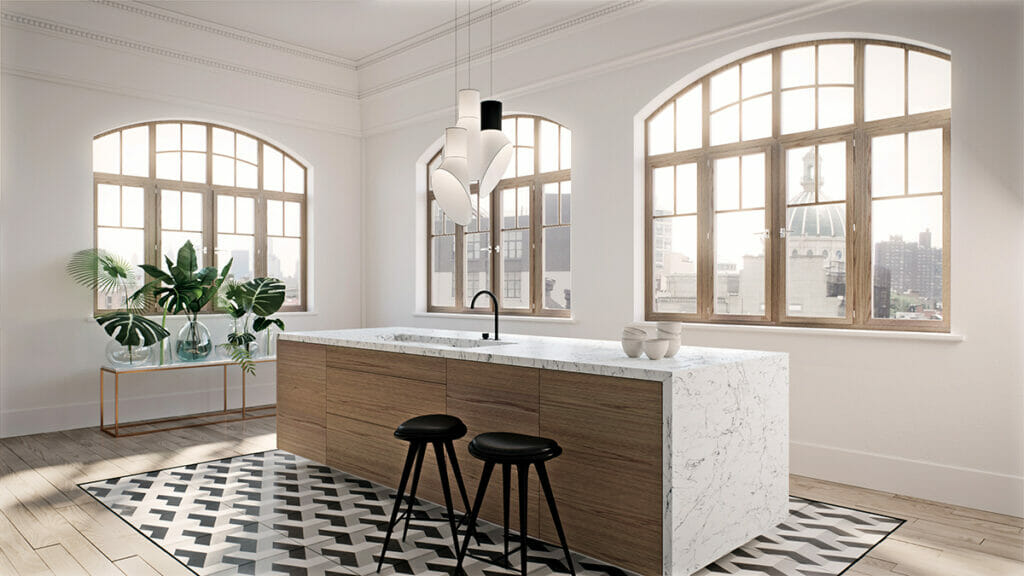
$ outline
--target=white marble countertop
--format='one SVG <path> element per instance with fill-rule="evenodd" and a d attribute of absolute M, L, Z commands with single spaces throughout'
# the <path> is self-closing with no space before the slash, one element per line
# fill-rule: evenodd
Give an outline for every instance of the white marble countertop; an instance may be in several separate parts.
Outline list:
<path fill-rule="evenodd" d="M 291 341 L 475 361 L 648 380 L 663 381 L 687 372 L 743 362 L 759 358 L 784 357 L 785 353 L 682 346 L 674 357 L 653 361 L 643 356 L 635 359 L 627 357 L 618 341 L 611 341 L 509 334 L 500 334 L 500 341 L 482 341 L 480 332 L 444 330 L 404 327 L 292 332 L 282 332 L 278 339 Z"/>

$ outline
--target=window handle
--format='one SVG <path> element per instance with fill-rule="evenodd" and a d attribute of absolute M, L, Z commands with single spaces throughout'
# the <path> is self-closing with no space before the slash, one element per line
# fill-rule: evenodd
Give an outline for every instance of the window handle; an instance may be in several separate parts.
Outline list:
<path fill-rule="evenodd" d="M 786 238 L 787 236 L 788 231 L 785 227 L 781 227 L 780 229 L 779 227 L 779 238 Z"/>

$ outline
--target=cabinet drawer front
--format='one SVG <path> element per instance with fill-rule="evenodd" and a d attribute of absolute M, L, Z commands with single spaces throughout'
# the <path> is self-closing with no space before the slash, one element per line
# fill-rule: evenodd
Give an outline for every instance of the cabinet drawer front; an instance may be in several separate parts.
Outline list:
<path fill-rule="evenodd" d="M 445 359 L 441 358 L 343 347 L 330 347 L 327 352 L 327 366 L 342 369 L 440 383 L 445 383 Z"/>
<path fill-rule="evenodd" d="M 396 427 L 407 419 L 420 415 L 445 413 L 445 385 L 436 383 L 333 368 L 327 368 L 327 412 L 389 428 L 393 432 Z"/>
<path fill-rule="evenodd" d="M 447 404 L 448 413 L 462 419 L 469 431 L 467 439 L 481 433 L 501 431 L 535 435 L 539 432 L 538 419 L 539 397 L 539 373 L 537 369 L 476 362 L 449 360 L 448 365 Z"/>
<path fill-rule="evenodd" d="M 322 426 L 324 422 L 325 378 L 325 360 L 326 352 L 323 346 L 289 341 L 279 341 L 277 356 L 277 412 L 281 416 Z"/>
<path fill-rule="evenodd" d="M 309 459 L 319 463 L 326 463 L 325 431 L 322 425 L 318 425 L 293 419 L 279 414 L 277 418 L 277 444 L 278 448 Z"/>

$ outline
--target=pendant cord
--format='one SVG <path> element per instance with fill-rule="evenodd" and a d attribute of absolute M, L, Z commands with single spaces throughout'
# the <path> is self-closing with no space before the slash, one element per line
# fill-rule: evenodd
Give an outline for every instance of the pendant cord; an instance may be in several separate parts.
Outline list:
<path fill-rule="evenodd" d="M 471 31 L 472 27 L 471 14 L 471 7 L 470 0 L 467 0 L 467 88 L 472 89 L 471 72 L 472 63 L 471 40 Z"/>
<path fill-rule="evenodd" d="M 494 0 L 491 0 L 490 5 L 489 28 L 490 26 L 489 39 L 489 73 L 490 77 L 489 82 L 489 95 L 493 98 L 493 14 Z"/>
<path fill-rule="evenodd" d="M 458 31 L 459 25 L 458 21 L 459 17 L 458 0 L 453 1 L 455 8 L 455 19 L 454 44 L 455 48 L 454 55 L 455 55 L 454 62 L 455 91 L 458 97 L 459 85 L 458 56 L 459 56 L 458 49 Z"/>

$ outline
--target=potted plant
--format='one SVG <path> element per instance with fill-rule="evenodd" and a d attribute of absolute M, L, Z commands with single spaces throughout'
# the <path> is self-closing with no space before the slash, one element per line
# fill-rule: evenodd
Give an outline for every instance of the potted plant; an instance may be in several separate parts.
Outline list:
<path fill-rule="evenodd" d="M 167 330 L 142 315 L 151 297 L 148 284 L 129 295 L 128 289 L 138 281 L 135 267 L 122 257 L 97 249 L 87 249 L 75 253 L 66 266 L 67 272 L 74 281 L 98 293 L 116 294 L 123 299 L 119 309 L 109 312 L 95 315 L 96 322 L 114 339 L 107 346 L 107 357 L 112 363 L 133 365 L 143 363 L 149 358 L 151 347 L 165 339 L 169 334 Z"/>
<path fill-rule="evenodd" d="M 204 360 L 214 350 L 208 328 L 198 320 L 198 314 L 217 294 L 225 280 L 232 264 L 231 259 L 219 273 L 215 267 L 210 266 L 199 269 L 194 248 L 191 241 L 187 241 L 179 250 L 176 263 L 165 257 L 167 272 L 150 265 L 141 265 L 142 269 L 154 279 L 153 293 L 161 307 L 172 314 L 185 313 L 189 319 L 179 332 L 176 344 L 176 352 L 179 359 L 190 361 Z"/>
<path fill-rule="evenodd" d="M 270 332 L 268 328 L 273 325 L 283 330 L 285 325 L 282 320 L 270 317 L 278 311 L 283 304 L 285 295 L 285 285 L 277 278 L 256 278 L 245 283 L 229 283 L 223 293 L 222 304 L 235 321 L 234 331 L 228 336 L 226 345 L 232 357 L 249 373 L 255 372 L 251 360 L 258 352 L 259 347 L 256 341 L 256 333 L 267 331 L 265 352 L 270 353 Z"/>

